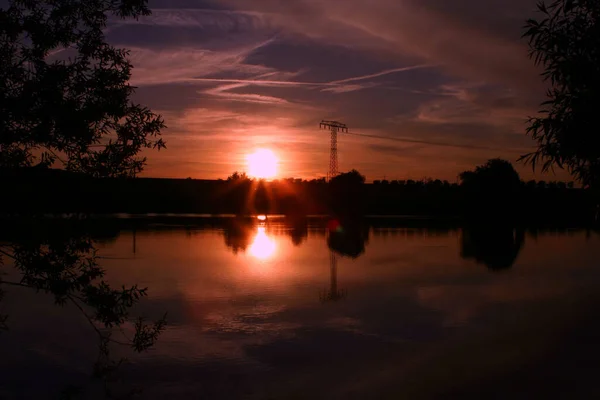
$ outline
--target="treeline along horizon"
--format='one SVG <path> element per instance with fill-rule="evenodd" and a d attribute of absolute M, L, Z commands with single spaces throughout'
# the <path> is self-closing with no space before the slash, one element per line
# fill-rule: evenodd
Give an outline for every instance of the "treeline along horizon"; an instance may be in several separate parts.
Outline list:
<path fill-rule="evenodd" d="M 438 180 L 377 181 L 364 184 L 364 177 L 343 179 L 353 173 L 344 174 L 338 181 L 286 179 L 273 181 L 252 180 L 238 174 L 227 180 L 209 180 L 146 178 L 125 179 L 117 178 L 93 178 L 60 170 L 20 170 L 2 171 L 2 215 L 13 215 L 34 211 L 40 213 L 85 213 L 108 214 L 118 213 L 233 214 L 241 215 L 258 214 L 280 214 L 298 217 L 309 215 L 400 215 L 439 217 L 481 215 L 504 217 L 509 216 L 520 219 L 577 220 L 593 218 L 597 209 L 591 192 L 566 183 L 524 182 L 508 189 L 499 184 L 496 189 L 493 182 L 481 188 Z"/>

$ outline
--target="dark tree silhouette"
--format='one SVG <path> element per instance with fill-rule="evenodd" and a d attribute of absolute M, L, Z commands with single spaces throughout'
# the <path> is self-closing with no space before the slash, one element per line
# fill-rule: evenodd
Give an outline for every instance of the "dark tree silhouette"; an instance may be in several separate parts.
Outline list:
<path fill-rule="evenodd" d="M 510 162 L 500 159 L 491 159 L 486 164 L 476 167 L 475 171 L 465 171 L 459 175 L 465 198 L 464 209 L 465 214 L 477 214 L 486 213 L 490 218 L 497 217 L 505 217 L 513 211 L 516 205 L 516 196 L 521 186 L 521 181 L 519 175 Z"/>
<path fill-rule="evenodd" d="M 133 177 L 143 169 L 146 159 L 138 154 L 144 148 L 165 148 L 159 132 L 164 126 L 162 118 L 130 100 L 134 88 L 128 83 L 132 67 L 127 59 L 128 51 L 108 45 L 103 32 L 109 18 L 136 18 L 150 13 L 146 0 L 9 0 L 5 8 L 0 8 L 0 168 L 16 170 L 34 166 L 45 169 L 59 162 L 65 170 L 95 177 Z M 18 225 L 22 233 L 0 243 L 0 266 L 7 258 L 20 274 L 20 279 L 14 281 L 0 280 L 0 288 L 22 287 L 51 294 L 58 305 L 70 304 L 79 309 L 99 338 L 100 355 L 95 370 L 96 375 L 105 378 L 120 364 L 109 357 L 109 343 L 118 343 L 131 346 L 137 353 L 151 347 L 166 324 L 164 318 L 155 323 L 147 324 L 141 319 L 133 321 L 134 331 L 131 336 L 119 339 L 112 333 L 121 331 L 130 319 L 130 310 L 147 291 L 139 286 L 112 288 L 103 279 L 105 272 L 99 265 L 93 241 L 85 230 L 74 229 L 81 221 L 78 217 L 67 230 L 42 230 L 47 223 L 32 212 L 22 212 Z M 0 318 L 0 328 L 8 321 L 5 316 Z"/>
<path fill-rule="evenodd" d="M 240 172 L 236 171 L 226 179 L 228 180 L 226 181 L 233 182 L 231 181 L 235 182 L 246 181 L 250 180 L 250 179 L 245 172 Z"/>
<path fill-rule="evenodd" d="M 537 183 L 537 187 L 542 190 L 547 188 L 547 182 L 542 180 L 543 181 L 538 181 Z"/>
<path fill-rule="evenodd" d="M 557 187 L 558 189 L 563 191 L 567 189 L 567 184 L 564 182 L 557 182 Z"/>
<path fill-rule="evenodd" d="M 355 216 L 363 213 L 365 206 L 365 190 L 364 185 L 366 178 L 355 169 L 347 173 L 343 173 L 333 178 L 329 183 L 330 201 L 330 208 L 333 215 L 342 216 Z"/>
<path fill-rule="evenodd" d="M 585 186 L 597 186 L 600 178 L 600 137 L 592 127 L 595 122 L 600 104 L 600 3 L 596 0 L 555 0 L 540 2 L 538 6 L 541 16 L 537 19 L 528 19 L 523 36 L 529 40 L 530 54 L 536 64 L 544 67 L 543 78 L 550 86 L 547 94 L 548 100 L 541 104 L 543 109 L 537 117 L 530 118 L 527 131 L 538 144 L 538 149 L 534 152 L 526 155 L 521 158 L 535 166 L 540 164 L 545 171 L 554 166 L 566 169 Z"/>
<path fill-rule="evenodd" d="M 476 167 L 474 171 L 468 171 L 462 172 L 459 176 L 462 185 L 466 188 L 470 188 L 489 191 L 512 191 L 516 189 L 520 186 L 520 179 L 519 175 L 510 162 L 500 159 L 491 159 L 486 164 Z"/>
<path fill-rule="evenodd" d="M 134 176 L 142 170 L 146 159 L 137 155 L 144 148 L 164 148 L 165 144 L 160 137 L 160 131 L 164 126 L 163 119 L 145 107 L 129 101 L 134 89 L 128 82 L 133 67 L 127 59 L 128 51 L 111 46 L 106 42 L 103 31 L 109 17 L 134 18 L 151 13 L 145 0 L 99 0 L 91 2 L 87 0 L 36 0 L 29 1 L 9 0 L 7 8 L 0 9 L 0 167 L 49 166 L 59 161 L 67 170 L 83 172 L 95 176 Z"/>
<path fill-rule="evenodd" d="M 463 229 L 461 237 L 461 257 L 465 259 L 473 259 L 478 263 L 484 265 L 492 271 L 499 271 L 512 267 L 516 260 L 524 244 L 525 237 L 523 229 L 515 229 L 509 226 L 498 226 L 472 227 Z"/>
<path fill-rule="evenodd" d="M 270 190 L 267 186 L 267 182 L 263 180 L 259 180 L 256 184 L 253 191 L 254 192 L 250 194 L 253 196 L 252 203 L 252 212 L 262 214 L 268 214 L 271 208 L 272 204 L 272 194 Z"/>
<path fill-rule="evenodd" d="M 360 174 L 361 173 L 354 169 L 346 173 L 342 173 L 331 179 L 330 184 L 333 186 L 353 186 L 360 185 L 364 184 L 366 179 L 364 175 Z"/>
<path fill-rule="evenodd" d="M 287 216 L 295 219 L 306 215 L 306 211 L 303 202 L 299 199 L 298 195 L 294 193 L 295 194 L 288 194 L 278 199 L 279 211 L 283 214 Z"/>

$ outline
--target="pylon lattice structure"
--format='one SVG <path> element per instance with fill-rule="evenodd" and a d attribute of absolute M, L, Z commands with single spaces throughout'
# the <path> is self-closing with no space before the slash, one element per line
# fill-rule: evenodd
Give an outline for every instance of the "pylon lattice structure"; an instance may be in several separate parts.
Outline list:
<path fill-rule="evenodd" d="M 330 180 L 339 174 L 339 170 L 337 148 L 337 135 L 339 131 L 348 133 L 348 128 L 345 124 L 335 121 L 323 120 L 320 124 L 320 128 L 329 130 L 331 133 L 330 156 L 329 170 L 327 179 Z"/>
<path fill-rule="evenodd" d="M 330 285 L 329 289 L 325 289 L 320 295 L 321 302 L 336 302 L 345 299 L 347 295 L 346 291 L 338 289 L 337 272 L 337 258 L 334 252 L 330 250 Z"/>

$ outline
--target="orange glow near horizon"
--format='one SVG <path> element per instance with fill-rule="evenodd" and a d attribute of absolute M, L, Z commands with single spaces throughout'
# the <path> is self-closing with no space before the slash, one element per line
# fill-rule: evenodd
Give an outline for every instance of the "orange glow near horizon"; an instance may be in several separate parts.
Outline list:
<path fill-rule="evenodd" d="M 259 149 L 247 156 L 248 175 L 251 177 L 261 179 L 271 179 L 276 177 L 278 168 L 279 161 L 276 155 L 270 149 Z"/>
<path fill-rule="evenodd" d="M 276 244 L 272 239 L 267 236 L 266 232 L 265 227 L 258 227 L 258 231 L 249 249 L 250 254 L 256 258 L 261 260 L 265 260 L 271 257 L 275 252 L 276 248 Z"/>

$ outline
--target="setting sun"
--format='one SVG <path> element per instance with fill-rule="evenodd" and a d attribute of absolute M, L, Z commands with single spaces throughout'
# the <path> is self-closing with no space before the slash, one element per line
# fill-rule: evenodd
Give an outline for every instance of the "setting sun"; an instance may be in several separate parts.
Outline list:
<path fill-rule="evenodd" d="M 274 178 L 277 174 L 278 160 L 275 154 L 271 150 L 265 149 L 260 149 L 247 156 L 248 170 L 248 175 L 255 178 L 266 179 Z"/>

